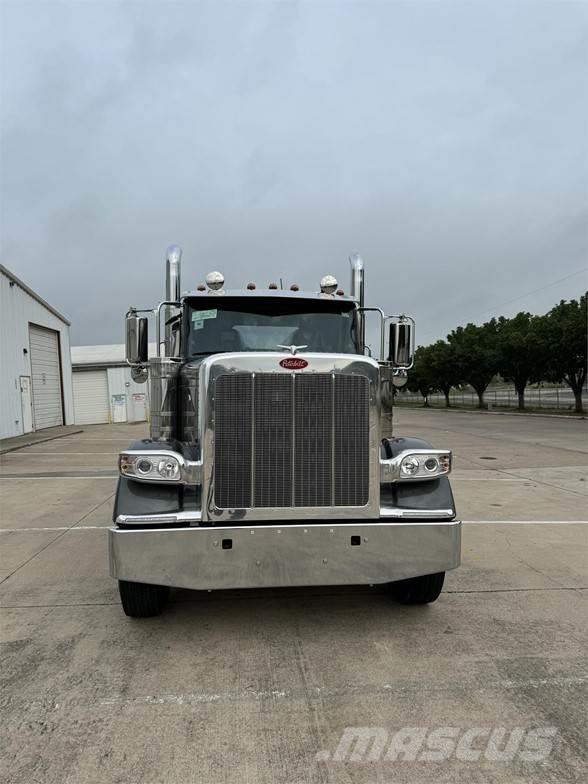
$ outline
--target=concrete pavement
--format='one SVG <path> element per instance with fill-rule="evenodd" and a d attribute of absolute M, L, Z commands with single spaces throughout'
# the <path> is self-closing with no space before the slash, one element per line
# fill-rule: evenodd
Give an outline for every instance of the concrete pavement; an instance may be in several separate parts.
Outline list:
<path fill-rule="evenodd" d="M 169 610 L 160 618 L 133 622 L 121 613 L 115 584 L 107 574 L 106 529 L 110 523 L 117 451 L 144 431 L 142 426 L 89 426 L 84 433 L 3 455 L 0 470 L 0 561 L 3 662 L 1 670 L 3 711 L 0 776 L 12 784 L 104 782 L 170 784 L 348 782 L 353 784 L 443 782 L 569 782 L 581 780 L 585 733 L 586 637 L 586 422 L 515 417 L 472 416 L 401 409 L 396 418 L 396 433 L 418 435 L 455 451 L 454 489 L 463 526 L 463 566 L 448 575 L 441 599 L 429 607 L 400 607 L 380 590 L 363 587 L 205 593 L 175 592 Z M 478 759 L 466 759 L 454 750 L 445 760 L 387 760 L 371 745 L 356 761 L 336 751 L 347 728 L 375 728 L 386 743 L 402 728 L 477 730 Z M 502 728 L 506 733 L 556 727 L 553 751 L 542 761 L 488 759 L 487 733 Z"/>
<path fill-rule="evenodd" d="M 62 426 L 47 428 L 37 431 L 9 438 L 0 439 L 0 455 L 12 451 L 36 444 L 62 438 L 70 435 L 82 433 L 83 429 L 75 425 Z"/>

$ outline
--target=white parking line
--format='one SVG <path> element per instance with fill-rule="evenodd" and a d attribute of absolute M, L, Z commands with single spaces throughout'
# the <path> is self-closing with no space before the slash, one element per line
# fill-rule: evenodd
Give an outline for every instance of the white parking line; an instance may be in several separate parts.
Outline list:
<path fill-rule="evenodd" d="M 588 525 L 588 520 L 534 520 L 520 521 L 498 520 L 462 520 L 462 524 L 475 525 Z"/>
<path fill-rule="evenodd" d="M 384 694 L 399 689 L 399 684 L 384 683 L 366 687 L 362 686 L 346 685 L 339 687 L 326 687 L 312 686 L 307 689 L 297 689 L 275 688 L 271 690 L 228 690 L 220 693 L 210 692 L 192 692 L 179 694 L 169 693 L 149 694 L 130 696 L 119 694 L 98 698 L 98 704 L 103 706 L 124 705 L 184 705 L 218 703 L 229 703 L 246 700 L 265 701 L 327 698 L 368 691 L 372 694 Z M 537 689 L 543 687 L 573 687 L 585 684 L 588 679 L 584 676 L 556 677 L 548 678 L 530 678 L 489 680 L 481 687 L 475 685 L 475 689 L 486 690 L 515 689 Z M 418 682 L 401 684 L 400 689 L 404 691 L 418 691 L 420 687 Z M 436 691 L 450 691 L 454 689 L 454 684 L 440 683 L 432 688 Z M 474 689 L 474 684 L 468 684 L 467 688 Z"/>
<path fill-rule="evenodd" d="M 41 451 L 35 452 L 31 451 L 27 451 L 25 456 L 27 457 L 32 455 L 39 456 L 60 456 L 77 455 L 75 456 L 84 455 L 114 455 L 118 454 L 118 451 L 101 452 L 97 452 L 93 450 L 81 452 L 65 451 L 61 452 L 45 451 Z M 9 453 L 14 457 L 18 457 L 17 452 Z"/>
<path fill-rule="evenodd" d="M 78 531 L 87 530 L 106 530 L 111 527 L 112 523 L 108 525 L 100 526 L 66 526 L 18 528 L 4 528 L 0 529 L 0 533 L 40 532 Z"/>
<path fill-rule="evenodd" d="M 33 480 L 37 481 L 42 479 L 49 480 L 65 480 L 85 480 L 92 479 L 90 480 L 106 479 L 111 481 L 118 478 L 118 474 L 114 474 L 106 476 L 102 475 L 94 475 L 72 476 L 65 474 L 57 474 L 49 476 L 39 475 L 30 475 L 24 476 L 4 474 L 0 474 L 0 479 L 9 480 Z"/>
<path fill-rule="evenodd" d="M 451 482 L 462 481 L 470 481 L 485 482 L 490 481 L 501 482 L 528 483 L 534 481 L 530 479 L 499 478 L 501 477 L 458 477 L 451 475 Z"/>

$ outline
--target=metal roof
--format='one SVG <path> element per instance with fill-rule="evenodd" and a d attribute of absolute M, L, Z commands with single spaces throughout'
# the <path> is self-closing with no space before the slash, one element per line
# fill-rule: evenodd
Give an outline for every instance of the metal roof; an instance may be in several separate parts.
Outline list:
<path fill-rule="evenodd" d="M 108 367 L 126 365 L 126 351 L 125 344 L 108 344 L 104 345 L 71 346 L 71 356 L 72 366 L 93 366 Z M 150 343 L 148 349 L 148 356 L 153 358 L 156 354 L 156 343 Z"/>
<path fill-rule="evenodd" d="M 71 326 L 71 322 L 68 320 L 58 311 L 23 282 L 13 273 L 4 266 L 5 265 L 0 264 L 0 271 L 7 277 L 22 289 L 30 296 L 52 313 L 64 323 L 68 326 Z"/>

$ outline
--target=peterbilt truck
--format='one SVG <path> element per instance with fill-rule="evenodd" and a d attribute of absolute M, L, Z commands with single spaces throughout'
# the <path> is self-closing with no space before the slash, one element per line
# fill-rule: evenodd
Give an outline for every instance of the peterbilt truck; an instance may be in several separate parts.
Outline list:
<path fill-rule="evenodd" d="M 414 605 L 437 600 L 447 571 L 460 565 L 461 531 L 448 478 L 452 457 L 449 448 L 434 448 L 422 439 L 384 433 L 383 398 L 389 404 L 392 389 L 404 383 L 414 355 L 414 321 L 405 315 L 393 315 L 364 305 L 364 263 L 357 253 L 350 257 L 351 285 L 347 296 L 332 275 L 325 275 L 313 292 L 272 283 L 262 288 L 250 283 L 243 289 L 230 289 L 221 272 L 210 272 L 194 290 L 182 292 L 180 281 L 181 249 L 172 245 L 167 251 L 166 299 L 154 309 L 130 308 L 126 315 L 126 355 L 134 381 L 149 382 L 150 438 L 135 441 L 119 455 L 119 477 L 109 542 L 110 574 L 118 580 L 123 612 L 132 617 L 156 616 L 164 609 L 171 587 L 202 590 L 353 584 L 383 585 L 397 600 Z M 155 331 L 155 356 L 148 356 L 148 331 L 150 319 Z"/>

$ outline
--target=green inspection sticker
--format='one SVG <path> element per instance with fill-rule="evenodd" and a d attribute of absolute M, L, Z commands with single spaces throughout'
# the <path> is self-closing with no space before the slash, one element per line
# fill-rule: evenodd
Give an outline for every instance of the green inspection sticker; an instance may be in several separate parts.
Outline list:
<path fill-rule="evenodd" d="M 193 311 L 191 315 L 192 322 L 200 322 L 207 319 L 213 319 L 217 318 L 217 309 L 210 309 L 212 310 L 197 311 Z"/>

